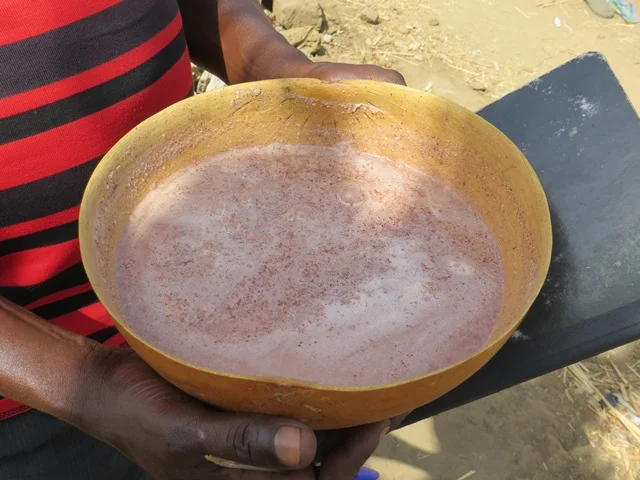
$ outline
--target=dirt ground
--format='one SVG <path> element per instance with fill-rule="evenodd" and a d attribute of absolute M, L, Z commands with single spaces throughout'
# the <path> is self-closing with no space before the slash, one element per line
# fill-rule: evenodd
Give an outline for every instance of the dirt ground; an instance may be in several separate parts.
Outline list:
<path fill-rule="evenodd" d="M 403 429 L 388 436 L 381 444 L 374 458 L 368 464 L 381 472 L 383 480 L 457 480 L 461 479 L 482 480 L 633 480 L 640 478 L 637 445 L 630 447 L 630 440 L 624 436 L 617 421 L 602 413 L 602 409 L 589 394 L 575 385 L 561 370 Z M 616 363 L 621 369 L 640 360 L 640 343 L 635 343 L 591 360 L 589 364 L 593 367 Z M 640 377 L 635 377 L 636 392 Z"/>
<path fill-rule="evenodd" d="M 354 62 L 376 63 L 399 69 L 405 76 L 410 87 L 430 90 L 475 111 L 584 52 L 597 51 L 605 55 L 636 108 L 640 102 L 640 25 L 625 24 L 619 17 L 608 20 L 597 17 L 590 11 L 583 0 L 420 0 L 397 0 L 393 2 L 356 0 L 321 0 L 330 29 L 337 29 L 330 42 L 323 44 L 327 59 Z M 372 25 L 359 18 L 367 7 L 379 14 L 379 24 Z"/>
<path fill-rule="evenodd" d="M 475 111 L 582 53 L 597 50 L 605 55 L 637 110 L 640 104 L 640 25 L 628 25 L 619 19 L 604 20 L 593 15 L 582 0 L 398 0 L 393 2 L 356 0 L 321 0 L 327 24 L 310 49 L 319 52 L 318 60 L 376 63 L 402 71 L 411 87 L 434 92 Z M 427 480 L 431 479 L 472 480 L 519 480 L 572 479 L 627 480 L 640 479 L 640 445 L 613 414 L 600 407 L 598 392 L 574 380 L 570 372 L 564 369 L 394 433 L 384 440 L 370 465 L 382 473 L 383 480 Z M 616 384 L 631 404 L 638 403 L 640 342 L 583 363 L 598 390 Z"/>

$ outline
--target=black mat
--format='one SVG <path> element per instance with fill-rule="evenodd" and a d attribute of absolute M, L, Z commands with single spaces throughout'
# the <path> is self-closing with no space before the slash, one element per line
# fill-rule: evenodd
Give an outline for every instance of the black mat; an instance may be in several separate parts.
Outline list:
<path fill-rule="evenodd" d="M 623 344 L 640 338 L 640 120 L 604 58 L 598 54 L 587 54 L 570 62 L 477 112 L 503 131 L 525 154 L 541 180 L 550 204 L 554 241 L 550 272 L 542 291 L 517 333 L 485 367 L 455 390 L 412 413 L 410 423 L 472 401 Z"/>

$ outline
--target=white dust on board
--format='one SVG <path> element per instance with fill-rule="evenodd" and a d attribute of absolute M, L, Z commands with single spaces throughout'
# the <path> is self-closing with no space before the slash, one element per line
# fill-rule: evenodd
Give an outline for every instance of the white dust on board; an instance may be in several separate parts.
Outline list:
<path fill-rule="evenodd" d="M 563 126 L 558 129 L 555 134 L 558 137 L 562 135 L 562 134 L 566 132 L 567 128 Z"/>
<path fill-rule="evenodd" d="M 530 339 L 528 335 L 524 333 L 520 330 L 516 330 L 512 336 L 512 340 L 517 342 L 522 341 L 526 341 Z"/>
<path fill-rule="evenodd" d="M 537 78 L 529 83 L 527 86 L 537 91 L 540 84 L 542 84 L 542 80 L 541 78 Z"/>
<path fill-rule="evenodd" d="M 592 118 L 600 113 L 600 104 L 597 102 L 592 102 L 582 95 L 579 95 L 572 98 L 571 101 L 573 105 L 575 110 L 581 113 L 583 118 Z"/>
<path fill-rule="evenodd" d="M 600 114 L 601 108 L 599 102 L 595 101 L 591 101 L 586 97 L 582 95 L 578 95 L 569 99 L 570 104 L 573 109 L 573 111 L 579 113 L 583 121 L 591 119 Z M 565 134 L 570 138 L 575 137 L 580 131 L 577 126 L 570 126 L 569 121 L 567 121 L 562 123 L 556 131 L 554 136 L 559 137 Z M 578 151 L 578 157 L 582 152 L 582 146 Z"/>

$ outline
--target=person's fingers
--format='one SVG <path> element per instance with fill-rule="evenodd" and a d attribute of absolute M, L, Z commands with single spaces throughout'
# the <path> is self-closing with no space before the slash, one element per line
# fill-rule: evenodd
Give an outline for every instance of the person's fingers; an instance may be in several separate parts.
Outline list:
<path fill-rule="evenodd" d="M 316 437 L 312 430 L 301 423 L 291 420 L 264 416 L 225 414 L 204 415 L 197 427 L 200 447 L 209 460 L 222 466 L 231 465 L 239 467 L 243 466 L 258 467 L 270 469 L 302 469 L 308 467 L 313 461 L 316 451 Z"/>
<path fill-rule="evenodd" d="M 372 80 L 403 85 L 407 85 L 405 79 L 399 72 L 374 65 L 357 65 L 333 63 L 322 63 L 318 62 L 309 71 L 306 76 L 331 82 L 335 81 L 359 79 Z"/>
<path fill-rule="evenodd" d="M 394 83 L 402 85 L 406 85 L 404 77 L 397 71 L 373 65 L 348 65 L 341 69 L 336 68 L 332 78 L 327 79 L 330 80 L 363 79 L 372 80 L 390 83 Z"/>
<path fill-rule="evenodd" d="M 349 437 L 350 433 L 355 428 L 347 428 L 349 429 L 334 430 L 320 431 L 316 432 L 317 443 L 316 456 L 315 461 L 321 461 L 325 454 L 326 454 Z"/>
<path fill-rule="evenodd" d="M 395 70 L 388 69 L 376 66 L 360 66 L 366 68 L 369 79 L 374 80 L 402 85 L 406 85 L 406 82 L 402 74 Z"/>
<path fill-rule="evenodd" d="M 326 453 L 333 449 L 351 435 L 351 432 L 358 429 L 360 427 L 353 427 L 345 429 L 320 431 L 316 432 L 317 444 L 317 451 L 315 461 L 320 462 Z M 390 419 L 390 431 L 393 431 L 401 426 L 402 423 L 409 413 L 405 413 Z"/>
<path fill-rule="evenodd" d="M 402 414 L 392 418 L 390 421 L 390 431 L 393 431 L 400 427 L 409 414 L 411 412 L 407 412 L 407 413 Z"/>
<path fill-rule="evenodd" d="M 318 480 L 353 480 L 356 476 L 360 468 L 374 452 L 378 445 L 381 437 L 389 431 L 390 425 L 390 421 L 386 421 L 352 429 L 342 443 L 324 456 L 317 476 Z"/>

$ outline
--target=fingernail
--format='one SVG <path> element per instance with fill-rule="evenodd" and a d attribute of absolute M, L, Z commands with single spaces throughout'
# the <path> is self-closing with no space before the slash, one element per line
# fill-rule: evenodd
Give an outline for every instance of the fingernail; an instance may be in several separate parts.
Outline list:
<path fill-rule="evenodd" d="M 381 441 L 383 437 L 389 432 L 390 428 L 390 423 L 384 425 L 382 429 L 380 435 L 380 436 Z"/>
<path fill-rule="evenodd" d="M 294 427 L 284 426 L 277 431 L 274 441 L 275 447 L 275 453 L 282 464 L 289 467 L 296 467 L 300 464 L 301 433 L 300 429 Z"/>

